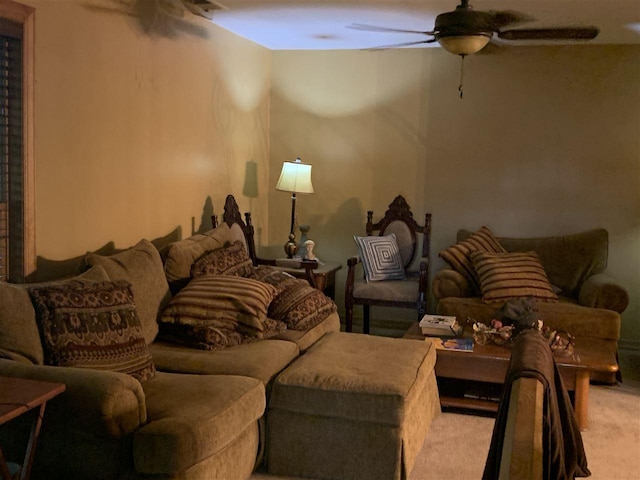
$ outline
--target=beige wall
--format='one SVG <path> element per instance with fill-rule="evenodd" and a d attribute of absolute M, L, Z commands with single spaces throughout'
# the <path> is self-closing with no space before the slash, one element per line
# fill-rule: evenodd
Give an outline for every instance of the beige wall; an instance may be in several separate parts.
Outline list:
<path fill-rule="evenodd" d="M 632 301 L 623 318 L 622 338 L 640 343 L 640 78 L 640 47 L 636 46 L 507 47 L 492 53 L 465 59 L 464 100 L 457 97 L 461 59 L 438 49 L 409 49 L 380 51 L 274 52 L 272 68 L 270 186 L 275 185 L 282 161 L 300 157 L 313 165 L 314 195 L 301 196 L 298 205 L 299 223 L 309 223 L 319 259 L 342 261 L 357 251 L 351 235 L 363 233 L 368 208 L 381 215 L 396 194 L 403 193 L 419 218 L 428 210 L 433 214 L 432 249 L 433 268 L 438 270 L 443 264 L 436 254 L 454 241 L 458 228 L 474 229 L 487 224 L 498 236 L 541 236 L 567 234 L 602 226 L 610 232 L 609 271 L 629 289 Z M 270 189 L 270 240 L 278 254 L 288 232 L 289 195 Z M 345 269 L 339 274 L 339 303 L 341 308 Z"/>
<path fill-rule="evenodd" d="M 356 251 L 350 236 L 363 233 L 366 209 L 381 214 L 396 193 L 404 194 L 417 213 L 433 212 L 433 268 L 443 265 L 436 253 L 454 240 L 456 229 L 488 225 L 500 236 L 556 235 L 602 226 L 611 232 L 610 270 L 630 290 L 633 300 L 623 319 L 623 338 L 640 342 L 640 66 L 640 47 L 521 47 L 466 59 L 464 101 L 457 98 L 459 59 L 438 49 L 410 49 L 375 52 L 271 52 L 218 28 L 201 18 L 152 12 L 137 17 L 121 13 L 123 2 L 106 0 L 24 0 L 36 8 L 36 230 L 38 255 L 59 259 L 77 255 L 113 240 L 120 249 L 145 238 L 160 237 L 180 225 L 185 237 L 199 227 L 207 196 L 211 195 L 216 213 L 221 213 L 225 195 L 233 192 L 243 210 L 253 211 L 261 251 L 279 255 L 288 230 L 290 195 L 273 190 L 282 162 L 299 156 L 312 164 L 316 194 L 300 196 L 298 207 L 300 223 L 310 223 L 320 259 L 343 261 Z M 244 188 L 248 164 L 257 170 L 257 196 Z M 339 303 L 342 308 L 343 269 L 338 278 Z"/>
<path fill-rule="evenodd" d="M 139 16 L 127 16 L 123 1 L 32 0 L 23 2 L 36 7 L 36 218 L 37 254 L 56 259 L 78 255 L 112 241 L 121 249 L 136 243 L 141 238 L 159 238 L 180 225 L 183 237 L 192 234 L 192 217 L 198 230 L 208 195 L 212 198 L 215 212 L 221 214 L 226 194 L 233 192 L 243 210 L 253 210 L 257 225 L 267 225 L 269 98 L 271 52 L 212 25 L 208 21 L 185 12 L 184 17 L 151 10 Z M 242 195 L 247 161 L 257 164 L 257 199 Z"/>

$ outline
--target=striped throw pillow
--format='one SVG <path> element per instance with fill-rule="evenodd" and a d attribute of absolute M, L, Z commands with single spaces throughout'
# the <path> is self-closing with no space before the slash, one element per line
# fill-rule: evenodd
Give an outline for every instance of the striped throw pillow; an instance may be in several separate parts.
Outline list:
<path fill-rule="evenodd" d="M 205 275 L 194 279 L 174 297 L 162 313 L 160 319 L 160 323 L 167 323 L 223 327 L 240 331 L 245 334 L 261 338 L 267 316 L 267 310 L 270 303 L 277 291 L 273 286 L 253 279 L 229 275 Z"/>
<path fill-rule="evenodd" d="M 404 268 L 397 243 L 395 234 L 380 236 L 370 236 L 362 237 L 354 236 L 354 239 L 359 248 L 360 255 L 363 265 L 367 282 L 371 282 L 387 280 L 404 280 L 406 277 Z"/>
<path fill-rule="evenodd" d="M 550 302 L 558 300 L 547 277 L 545 270 L 535 252 L 493 253 L 479 252 L 470 252 L 471 260 L 479 278 L 483 301 L 487 303 L 498 302 L 503 302 L 511 298 L 520 297 L 531 297 L 537 300 Z"/>
<path fill-rule="evenodd" d="M 471 263 L 470 253 L 475 251 L 491 253 L 507 253 L 488 227 L 484 226 L 471 235 L 466 239 L 439 252 L 439 256 L 444 260 L 456 271 L 463 275 L 470 283 L 475 288 L 476 292 L 480 292 L 480 283 L 472 262 Z"/>

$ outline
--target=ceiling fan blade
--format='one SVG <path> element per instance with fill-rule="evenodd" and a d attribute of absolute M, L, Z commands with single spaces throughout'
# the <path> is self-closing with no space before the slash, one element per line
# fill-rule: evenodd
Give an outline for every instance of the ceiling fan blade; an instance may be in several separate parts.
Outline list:
<path fill-rule="evenodd" d="M 505 27 L 521 23 L 530 22 L 536 20 L 531 16 L 521 12 L 510 10 L 506 10 L 504 11 L 489 11 L 492 17 L 492 23 L 496 30 L 499 30 Z"/>
<path fill-rule="evenodd" d="M 433 43 L 437 41 L 434 37 L 433 39 L 418 41 L 402 43 L 398 43 L 394 44 L 377 46 L 368 48 L 365 50 L 381 50 L 393 48 L 397 48 L 415 45 L 422 44 Z"/>
<path fill-rule="evenodd" d="M 352 24 L 347 26 L 347 28 L 364 31 L 379 32 L 386 32 L 407 33 L 411 33 L 429 35 L 433 35 L 435 32 L 426 31 L 408 30 L 391 28 L 379 26 L 360 24 Z"/>
<path fill-rule="evenodd" d="M 576 39 L 589 40 L 595 38 L 598 34 L 600 30 L 596 27 L 567 27 L 565 28 L 550 28 L 528 29 L 518 29 L 502 31 L 498 31 L 498 38 L 506 40 L 571 40 Z"/>

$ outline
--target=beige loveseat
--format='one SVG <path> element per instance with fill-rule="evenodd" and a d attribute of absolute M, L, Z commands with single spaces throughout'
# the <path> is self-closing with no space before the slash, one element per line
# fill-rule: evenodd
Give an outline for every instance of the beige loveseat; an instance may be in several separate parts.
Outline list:
<path fill-rule="evenodd" d="M 540 318 L 549 328 L 568 332 L 576 337 L 595 337 L 615 342 L 619 339 L 621 320 L 620 315 L 627 307 L 629 301 L 628 292 L 606 272 L 608 252 L 608 232 L 602 228 L 565 236 L 533 238 L 510 238 L 496 237 L 500 244 L 508 252 L 535 252 L 543 267 L 553 290 L 558 296 L 558 301 L 537 301 L 535 305 Z M 432 291 L 438 303 L 437 313 L 443 315 L 453 315 L 463 320 L 468 319 L 485 322 L 490 322 L 501 303 L 483 301 L 481 294 L 467 276 L 449 266 L 436 273 L 432 282 Z M 467 230 L 459 230 L 457 238 L 457 245 L 468 240 L 473 233 Z M 446 256 L 444 250 L 440 256 Z"/>
<path fill-rule="evenodd" d="M 213 231 L 171 244 L 165 250 L 163 258 L 151 242 L 143 240 L 133 247 L 110 256 L 87 254 L 85 258 L 88 270 L 72 278 L 37 286 L 0 284 L 0 375 L 65 383 L 67 391 L 48 404 L 32 475 L 33 479 L 236 479 L 247 478 L 261 459 L 264 446 L 264 415 L 267 403 L 267 392 L 274 377 L 326 332 L 339 330 L 339 318 L 335 310 L 310 329 L 285 331 L 268 339 L 248 341 L 219 350 L 198 350 L 160 340 L 158 315 L 167 308 L 172 297 L 168 282 L 187 276 L 194 261 L 204 253 L 237 240 L 244 242 L 243 232 L 224 224 Z M 31 295 L 74 286 L 100 289 L 106 282 L 129 281 L 138 318 L 136 342 L 144 338 L 146 365 L 141 379 L 123 372 L 46 365 L 46 355 Z M 28 430 L 26 419 L 13 421 L 0 428 L 0 444 L 8 460 L 23 458 Z M 55 332 L 49 331 L 49 338 L 55 339 Z"/>

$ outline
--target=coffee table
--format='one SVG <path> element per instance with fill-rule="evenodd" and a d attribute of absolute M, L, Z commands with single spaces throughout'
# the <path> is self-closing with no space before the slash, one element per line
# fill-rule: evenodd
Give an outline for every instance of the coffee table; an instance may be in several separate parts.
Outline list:
<path fill-rule="evenodd" d="M 565 386 L 568 390 L 574 392 L 573 406 L 580 429 L 585 431 L 588 427 L 588 397 L 590 376 L 599 373 L 615 374 L 619 368 L 616 359 L 616 341 L 582 337 L 577 338 L 573 354 L 555 354 L 554 357 Z M 472 352 L 464 352 L 438 349 L 435 370 L 437 379 L 453 379 L 496 384 L 503 384 L 506 376 L 510 359 L 511 349 L 507 346 L 500 346 L 492 344 L 481 345 L 475 344 Z M 489 411 L 497 411 L 499 404 L 495 401 L 451 395 L 445 393 L 440 396 L 441 406 Z M 424 341 L 426 337 L 421 333 L 419 325 L 415 321 L 402 338 Z M 471 329 L 466 329 L 464 335 L 471 336 Z"/>

